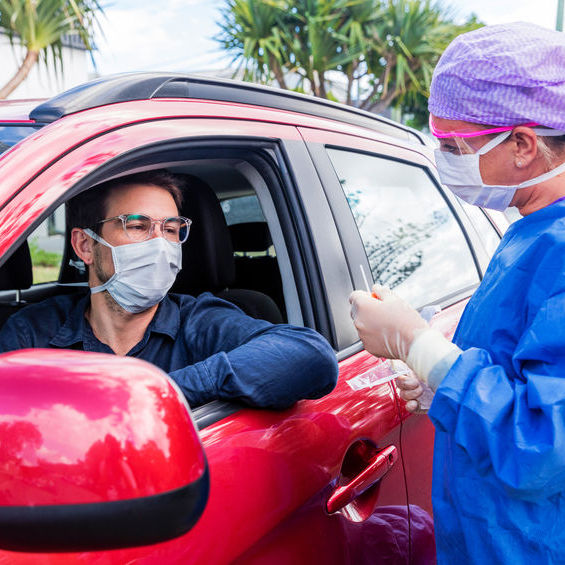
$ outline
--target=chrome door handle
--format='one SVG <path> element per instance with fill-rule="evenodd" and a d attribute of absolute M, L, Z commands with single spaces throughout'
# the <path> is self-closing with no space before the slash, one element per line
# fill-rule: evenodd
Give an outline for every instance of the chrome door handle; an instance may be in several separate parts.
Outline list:
<path fill-rule="evenodd" d="M 378 481 L 382 479 L 386 473 L 390 470 L 398 458 L 397 448 L 392 445 L 381 450 L 365 469 L 353 478 L 350 482 L 335 489 L 327 502 L 326 506 L 328 513 L 334 513 L 341 509 L 350 503 Z"/>

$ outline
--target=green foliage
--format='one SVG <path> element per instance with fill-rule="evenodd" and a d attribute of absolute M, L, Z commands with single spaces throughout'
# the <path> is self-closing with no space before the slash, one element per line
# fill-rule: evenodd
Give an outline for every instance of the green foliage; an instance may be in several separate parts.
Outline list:
<path fill-rule="evenodd" d="M 283 77 L 282 70 L 286 63 L 285 46 L 278 28 L 278 24 L 282 19 L 285 6 L 284 2 L 277 0 L 227 0 L 226 5 L 221 11 L 222 20 L 219 24 L 221 31 L 216 38 L 223 48 L 233 53 L 233 62 L 238 63 L 238 70 L 243 67 L 245 80 L 267 83 L 271 82 L 273 75 L 278 77 L 281 88 L 286 88 Z"/>
<path fill-rule="evenodd" d="M 244 79 L 267 83 L 275 81 L 283 88 L 288 88 L 289 77 L 296 79 L 290 88 L 305 91 L 324 98 L 334 98 L 338 87 L 345 89 L 345 102 L 373 112 L 380 112 L 392 105 L 411 115 L 415 124 L 423 124 L 433 69 L 443 51 L 456 35 L 482 26 L 474 15 L 462 25 L 456 24 L 452 12 L 440 3 L 430 0 L 226 0 L 219 25 L 222 31 L 216 38 L 224 49 L 232 53 L 234 61 L 245 67 Z"/>
<path fill-rule="evenodd" d="M 94 30 L 98 24 L 98 13 L 103 12 L 98 0 L 0 0 L 0 26 L 12 40 L 16 35 L 29 50 L 40 51 L 56 48 L 60 49 L 62 37 L 66 34 L 74 33 L 78 34 L 87 49 L 92 50 L 92 37 Z"/>
<path fill-rule="evenodd" d="M 24 80 L 32 67 L 40 57 L 46 66 L 51 66 L 57 71 L 61 71 L 63 62 L 62 53 L 63 40 L 66 35 L 75 34 L 79 36 L 86 49 L 90 51 L 94 48 L 92 41 L 93 33 L 99 26 L 98 15 L 103 12 L 98 0 L 0 0 L 0 28 L 7 34 L 12 45 L 19 44 L 25 49 L 25 56 L 16 74 L 0 91 L 0 99 L 6 97 Z"/>
<path fill-rule="evenodd" d="M 36 266 L 51 267 L 56 267 L 60 266 L 62 259 L 62 254 L 54 252 L 49 252 L 39 247 L 36 241 L 30 241 L 29 246 L 31 257 L 32 265 Z"/>

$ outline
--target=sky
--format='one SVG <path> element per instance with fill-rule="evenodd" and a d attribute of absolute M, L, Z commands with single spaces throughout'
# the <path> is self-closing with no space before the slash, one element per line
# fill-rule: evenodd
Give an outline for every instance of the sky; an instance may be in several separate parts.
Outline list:
<path fill-rule="evenodd" d="M 220 8 L 226 4 L 224 0 L 101 0 L 106 12 L 101 22 L 105 35 L 96 37 L 97 51 L 94 56 L 96 67 L 91 71 L 103 75 L 121 72 L 144 71 L 198 72 L 224 69 L 230 65 L 230 58 L 218 48 L 218 44 L 212 39 L 219 31 L 217 23 L 220 19 Z M 464 19 L 473 11 L 486 25 L 516 21 L 525 21 L 554 29 L 556 21 L 557 0 L 443 0 L 443 5 L 452 7 L 459 18 Z"/>

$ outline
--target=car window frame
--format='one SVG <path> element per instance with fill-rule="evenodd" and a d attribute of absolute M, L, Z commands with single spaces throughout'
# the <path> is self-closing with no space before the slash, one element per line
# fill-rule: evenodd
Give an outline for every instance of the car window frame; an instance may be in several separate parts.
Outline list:
<path fill-rule="evenodd" d="M 480 269 L 475 252 L 464 229 L 461 221 L 443 194 L 434 183 L 425 169 L 417 164 L 396 158 L 387 158 L 365 151 L 354 151 L 326 144 L 325 148 L 334 169 L 337 175 L 344 175 L 344 170 L 337 171 L 337 162 L 333 160 L 349 156 L 353 159 L 355 155 L 366 157 L 377 166 L 398 166 L 398 174 L 417 174 L 423 172 L 424 176 L 420 177 L 431 197 L 434 192 L 434 187 L 438 203 L 443 202 L 446 206 L 451 219 L 450 225 L 455 229 L 459 228 L 459 233 L 464 241 L 459 241 L 460 245 L 459 249 L 463 252 L 465 245 L 469 254 L 465 259 L 470 261 L 469 266 L 473 265 L 475 269 L 475 274 L 469 273 L 469 277 L 474 279 L 458 286 L 449 285 L 449 291 L 437 296 L 428 297 L 418 291 L 418 301 L 413 305 L 417 308 L 421 309 L 431 304 L 435 305 L 453 295 L 458 295 L 468 289 L 476 287 L 480 280 Z M 355 218 L 355 223 L 363 244 L 364 250 L 367 255 L 367 234 L 363 232 Z M 401 210 L 404 204 L 400 196 L 397 200 L 393 196 L 389 202 L 396 202 Z M 408 280 L 406 282 L 406 292 L 410 286 L 414 289 L 414 283 Z M 370 270 L 366 274 L 369 281 L 371 280 L 370 274 L 375 265 L 370 265 Z M 355 215 L 346 193 L 345 194 L 349 209 Z M 459 270 L 464 265 L 452 265 Z M 334 153 L 332 158 L 332 151 L 341 154 L 340 158 Z M 424 244 L 424 248 L 432 249 L 429 245 Z M 346 192 L 340 182 L 342 192 Z M 401 296 L 403 296 L 403 290 L 399 290 Z M 434 281 L 439 283 L 439 278 Z M 428 274 L 428 270 L 424 269 Z"/>
<path fill-rule="evenodd" d="M 297 165 L 289 154 L 298 151 L 312 168 L 307 151 L 294 126 L 266 123 L 261 125 L 261 136 L 248 134 L 232 135 L 190 135 L 139 145 L 95 166 L 81 178 L 57 197 L 53 197 L 38 215 L 21 229 L 2 258 L 2 263 L 20 243 L 34 232 L 38 226 L 64 202 L 91 186 L 127 170 L 133 172 L 141 165 L 147 166 L 147 156 L 151 155 L 160 164 L 172 165 L 159 155 L 168 151 L 176 150 L 183 153 L 183 160 L 188 160 L 188 147 L 193 147 L 192 158 L 196 160 L 198 151 L 206 158 L 211 158 L 210 151 L 215 147 L 222 152 L 225 159 L 226 146 L 236 147 L 245 152 L 248 162 L 251 147 L 263 150 L 261 165 L 255 167 L 266 180 L 278 215 L 280 226 L 289 255 L 293 281 L 297 288 L 304 326 L 314 328 L 332 342 L 331 325 L 327 310 L 327 303 L 324 299 L 325 293 L 319 291 L 323 286 L 319 270 L 316 247 L 313 243 L 297 186 Z M 42 183 L 50 177 L 53 166 L 59 164 L 65 170 L 64 160 L 76 150 L 87 151 L 89 142 L 96 143 L 104 138 L 103 134 L 61 155 L 57 161 L 51 162 L 34 176 L 28 183 Z M 218 402 L 209 409 L 199 410 L 199 416 L 207 426 L 240 409 L 237 404 L 227 403 L 228 407 L 217 410 Z M 41 299 L 56 283 L 43 283 L 22 291 L 23 299 Z M 285 129 L 295 131 L 295 140 L 277 136 L 276 132 Z M 15 202 L 24 196 L 23 187 L 11 200 Z M 324 198 L 321 185 L 318 192 Z"/>

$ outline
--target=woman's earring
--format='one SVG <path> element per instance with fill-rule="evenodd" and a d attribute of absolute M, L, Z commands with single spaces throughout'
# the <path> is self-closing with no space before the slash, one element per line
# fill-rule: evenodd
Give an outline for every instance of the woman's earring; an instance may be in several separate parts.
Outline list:
<path fill-rule="evenodd" d="M 520 168 L 522 167 L 523 163 L 522 161 L 517 161 L 516 164 L 517 167 Z"/>

